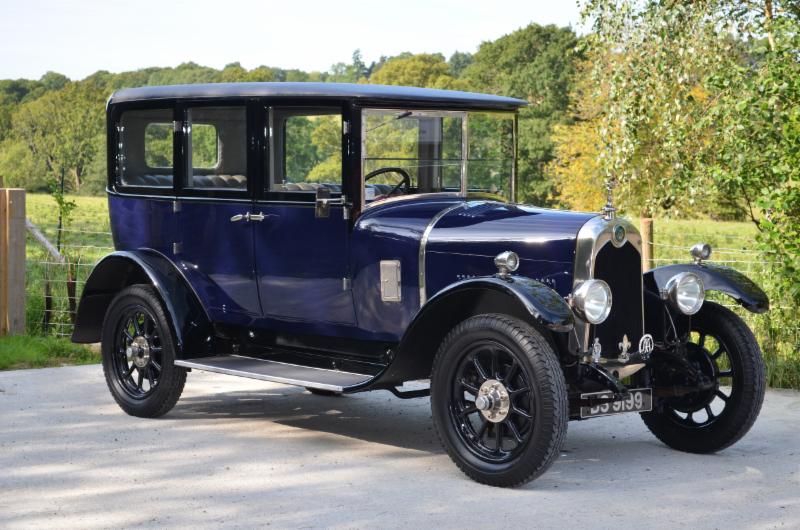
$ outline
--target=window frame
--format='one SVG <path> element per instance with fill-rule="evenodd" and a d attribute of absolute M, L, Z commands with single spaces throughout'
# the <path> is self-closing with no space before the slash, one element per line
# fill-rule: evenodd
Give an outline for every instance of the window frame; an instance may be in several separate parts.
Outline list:
<path fill-rule="evenodd" d="M 107 168 L 108 174 L 107 191 L 131 195 L 146 195 L 171 197 L 176 195 L 176 186 L 179 176 L 180 146 L 175 126 L 178 115 L 174 100 L 159 100 L 155 101 L 142 101 L 128 102 L 112 106 L 108 110 L 107 149 Z M 171 187 L 165 187 L 145 185 L 127 185 L 122 182 L 118 165 L 120 153 L 120 132 L 119 125 L 123 115 L 128 112 L 142 111 L 159 110 L 168 111 L 172 115 L 173 163 L 173 178 Z"/>
<path fill-rule="evenodd" d="M 275 131 L 275 111 L 288 110 L 297 111 L 297 115 L 301 115 L 305 111 L 312 115 L 315 110 L 332 110 L 331 115 L 337 114 L 341 116 L 342 129 L 341 134 L 341 151 L 342 155 L 341 176 L 341 192 L 331 192 L 331 197 L 337 198 L 343 196 L 349 201 L 353 200 L 347 191 L 350 180 L 348 173 L 349 158 L 348 143 L 351 136 L 347 130 L 351 114 L 346 104 L 340 99 L 302 99 L 270 98 L 261 101 L 262 118 L 264 123 L 262 139 L 263 146 L 261 159 L 262 166 L 259 172 L 259 187 L 257 191 L 257 200 L 264 202 L 272 202 L 314 205 L 316 201 L 316 192 L 311 190 L 285 191 L 270 189 L 278 160 L 275 147 L 276 136 Z"/>
<path fill-rule="evenodd" d="M 384 114 L 411 112 L 416 116 L 425 117 L 456 117 L 461 118 L 461 136 L 462 158 L 460 172 L 460 188 L 458 192 L 450 191 L 443 191 L 428 193 L 416 193 L 391 198 L 387 200 L 399 200 L 409 198 L 440 195 L 466 197 L 467 170 L 469 138 L 468 123 L 468 110 L 456 110 L 444 108 L 394 107 L 381 106 L 377 107 L 365 106 L 360 109 L 361 115 L 360 147 L 358 155 L 358 162 L 360 169 L 360 208 L 362 212 L 373 206 L 384 204 L 386 200 L 378 201 L 366 202 L 365 182 L 367 153 L 366 145 L 367 129 L 367 121 L 364 116 L 373 113 L 386 113 Z"/>
<path fill-rule="evenodd" d="M 180 165 L 176 173 L 176 179 L 175 187 L 177 196 L 189 198 L 205 198 L 239 200 L 252 200 L 258 164 L 254 130 L 257 122 L 252 101 L 245 99 L 225 99 L 207 98 L 209 99 L 182 100 L 177 103 L 176 113 L 181 123 L 179 136 L 180 152 Z M 190 160 L 188 154 L 191 153 L 190 144 L 191 139 L 189 126 L 190 110 L 205 107 L 236 107 L 245 109 L 246 127 L 246 171 L 247 185 L 245 189 L 225 188 L 196 188 L 185 185 L 188 177 Z"/>

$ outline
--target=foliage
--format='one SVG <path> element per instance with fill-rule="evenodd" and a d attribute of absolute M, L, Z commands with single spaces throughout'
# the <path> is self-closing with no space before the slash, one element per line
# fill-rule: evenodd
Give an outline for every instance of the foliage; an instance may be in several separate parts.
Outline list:
<path fill-rule="evenodd" d="M 722 0 L 689 3 L 653 0 L 591 0 L 584 5 L 584 13 L 594 21 L 594 32 L 586 39 L 593 64 L 591 75 L 596 89 L 593 96 L 605 104 L 598 123 L 600 175 L 622 183 L 624 204 L 645 214 L 663 213 L 683 215 L 700 205 L 717 202 L 724 197 L 738 197 L 738 211 L 744 210 L 758 229 L 762 252 L 772 268 L 763 278 L 773 295 L 772 327 L 796 321 L 800 296 L 800 80 L 800 11 L 795 2 Z M 800 339 L 796 336 L 769 344 L 780 351 L 798 351 Z"/>
<path fill-rule="evenodd" d="M 370 76 L 369 82 L 376 84 L 414 86 L 444 89 L 459 89 L 464 88 L 463 82 L 452 76 L 450 66 L 441 54 L 416 54 L 418 55 L 402 56 L 389 59 Z"/>
<path fill-rule="evenodd" d="M 551 182 L 545 180 L 544 167 L 553 157 L 553 143 L 550 137 L 554 125 L 564 122 L 567 118 L 566 112 L 575 70 L 574 66 L 576 37 L 572 29 L 533 24 L 491 42 L 482 43 L 471 64 L 464 71 L 464 78 L 472 90 L 516 97 L 528 101 L 530 106 L 520 111 L 518 148 L 519 152 L 518 170 L 522 199 L 544 205 L 552 194 Z"/>
<path fill-rule="evenodd" d="M 56 182 L 65 174 L 69 177 L 73 190 L 80 190 L 84 173 L 94 156 L 97 145 L 95 139 L 102 131 L 102 94 L 88 84 L 70 83 L 60 90 L 49 92 L 37 99 L 22 105 L 13 118 L 13 129 L 18 138 L 29 150 L 37 164 L 45 167 L 50 178 Z"/>

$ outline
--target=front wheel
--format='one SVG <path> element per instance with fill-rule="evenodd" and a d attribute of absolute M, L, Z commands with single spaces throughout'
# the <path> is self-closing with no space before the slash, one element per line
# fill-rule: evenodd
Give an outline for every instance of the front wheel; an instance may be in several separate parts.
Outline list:
<path fill-rule="evenodd" d="M 444 340 L 435 358 L 431 378 L 431 405 L 434 424 L 445 449 L 451 458 L 464 473 L 477 482 L 495 486 L 519 486 L 541 475 L 557 458 L 567 432 L 568 406 L 565 380 L 553 349 L 541 334 L 523 321 L 503 315 L 490 314 L 471 317 L 454 328 Z"/>
<path fill-rule="evenodd" d="M 712 453 L 728 447 L 744 436 L 753 425 L 761 409 L 765 391 L 765 368 L 758 343 L 747 325 L 731 310 L 708 301 L 692 319 L 690 339 L 687 345 L 687 360 L 714 383 L 713 387 L 684 396 L 668 399 L 661 410 L 642 414 L 645 424 L 658 439 L 672 448 L 693 453 Z"/>
<path fill-rule="evenodd" d="M 181 395 L 186 379 L 186 369 L 174 365 L 176 344 L 164 309 L 159 298 L 151 287 L 143 285 L 134 285 L 123 290 L 113 299 L 107 311 L 102 330 L 102 359 L 106 382 L 116 402 L 128 414 L 141 417 L 159 417 L 172 409 Z"/>

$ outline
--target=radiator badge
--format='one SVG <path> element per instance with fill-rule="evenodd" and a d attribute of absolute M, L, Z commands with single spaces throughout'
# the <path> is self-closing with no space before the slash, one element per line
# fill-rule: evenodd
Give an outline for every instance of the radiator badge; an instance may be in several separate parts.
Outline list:
<path fill-rule="evenodd" d="M 643 335 L 639 342 L 639 352 L 641 356 L 644 360 L 648 360 L 654 348 L 654 341 L 652 335 L 648 334 Z"/>
<path fill-rule="evenodd" d="M 622 362 L 626 362 L 630 359 L 629 350 L 632 345 L 627 336 L 627 334 L 624 334 L 622 342 L 619 343 L 620 353 L 618 359 Z"/>

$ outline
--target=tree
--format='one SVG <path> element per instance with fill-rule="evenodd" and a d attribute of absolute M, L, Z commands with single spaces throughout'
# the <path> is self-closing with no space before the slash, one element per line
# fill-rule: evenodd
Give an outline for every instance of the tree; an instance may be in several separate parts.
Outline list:
<path fill-rule="evenodd" d="M 369 79 L 370 83 L 390 85 L 415 86 L 431 88 L 448 89 L 460 89 L 466 87 L 463 82 L 453 77 L 450 72 L 450 67 L 441 54 L 418 54 L 394 57 L 389 59 L 374 72 Z"/>
<path fill-rule="evenodd" d="M 463 77 L 472 90 L 516 97 L 526 100 L 530 105 L 520 110 L 519 125 L 519 161 L 518 168 L 523 199 L 544 205 L 552 195 L 552 182 L 545 179 L 544 167 L 553 157 L 552 127 L 568 119 L 566 112 L 575 72 L 574 61 L 580 57 L 575 54 L 577 39 L 572 29 L 533 24 L 491 42 L 482 43 L 472 62 L 463 72 Z"/>
<path fill-rule="evenodd" d="M 103 94 L 88 84 L 70 83 L 60 90 L 48 93 L 38 99 L 23 105 L 13 116 L 13 129 L 16 136 L 28 149 L 32 157 L 45 168 L 52 179 L 57 180 L 63 175 L 68 176 L 74 190 L 80 190 L 85 171 L 95 155 L 97 147 L 96 137 L 102 132 L 103 114 Z"/>
<path fill-rule="evenodd" d="M 781 299 L 769 325 L 781 330 L 787 320 L 796 319 L 796 308 L 800 302 L 800 64 L 800 12 L 796 2 L 772 0 L 721 0 L 697 2 L 650 0 L 593 0 L 585 3 L 584 14 L 594 22 L 594 31 L 588 41 L 594 63 L 592 74 L 596 92 L 606 103 L 598 126 L 600 138 L 600 170 L 602 177 L 619 180 L 627 192 L 622 194 L 623 201 L 638 200 L 643 213 L 681 213 L 694 207 L 693 198 L 703 203 L 721 196 L 736 196 L 760 232 L 758 238 L 764 258 L 774 272 L 768 278 L 772 292 Z M 793 344 L 769 344 L 778 351 L 795 352 L 800 347 L 795 336 Z M 786 334 L 767 333 L 770 341 Z"/>

